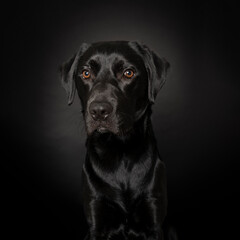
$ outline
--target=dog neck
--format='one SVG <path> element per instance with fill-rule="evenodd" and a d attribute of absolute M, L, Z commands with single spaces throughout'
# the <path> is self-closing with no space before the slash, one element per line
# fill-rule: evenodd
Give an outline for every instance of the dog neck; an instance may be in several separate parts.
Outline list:
<path fill-rule="evenodd" d="M 109 165 L 113 162 L 121 161 L 122 158 L 128 158 L 130 155 L 129 159 L 135 159 L 136 161 L 141 158 L 141 156 L 147 152 L 152 153 L 152 156 L 156 156 L 157 150 L 157 146 L 155 137 L 153 132 L 151 120 L 151 107 L 149 107 L 144 114 L 134 125 L 131 131 L 127 135 L 121 136 L 115 135 L 112 133 L 102 133 L 94 132 L 94 134 L 88 137 L 86 145 L 87 147 L 88 158 L 93 159 L 94 162 L 98 160 L 101 165 L 105 163 Z"/>

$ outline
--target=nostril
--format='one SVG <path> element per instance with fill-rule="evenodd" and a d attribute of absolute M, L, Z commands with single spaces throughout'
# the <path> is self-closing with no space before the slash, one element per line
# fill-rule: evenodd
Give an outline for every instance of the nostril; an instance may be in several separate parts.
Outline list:
<path fill-rule="evenodd" d="M 105 115 L 108 114 L 106 110 L 104 109 L 103 108 L 100 112 L 101 115 Z"/>
<path fill-rule="evenodd" d="M 97 113 L 97 112 L 94 108 L 91 112 L 91 114 L 96 115 Z"/>

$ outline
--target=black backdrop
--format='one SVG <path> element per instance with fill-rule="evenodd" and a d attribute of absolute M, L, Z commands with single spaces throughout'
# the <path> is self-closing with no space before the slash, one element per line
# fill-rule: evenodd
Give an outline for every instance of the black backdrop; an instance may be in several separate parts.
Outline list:
<path fill-rule="evenodd" d="M 58 73 L 58 66 L 72 55 L 82 42 L 93 42 L 103 40 L 138 40 L 144 42 L 161 56 L 165 57 L 171 64 L 171 70 L 167 81 L 160 93 L 154 107 L 153 122 L 161 155 L 167 167 L 169 203 L 168 222 L 176 228 L 180 240 L 195 239 L 233 239 L 237 230 L 237 202 L 236 197 L 239 192 L 238 180 L 239 162 L 238 150 L 239 138 L 239 92 L 238 59 L 239 29 L 237 15 L 240 9 L 234 2 L 186 1 L 175 2 L 171 1 L 79 1 L 37 2 L 33 1 L 9 4 L 4 6 L 5 15 L 1 17 L 4 28 L 3 57 L 4 63 L 1 92 L 2 96 L 2 142 L 3 194 L 4 228 L 9 239 L 19 236 L 29 239 L 82 239 L 86 228 L 80 204 L 81 191 L 80 187 L 81 169 L 85 153 L 84 145 L 86 136 L 81 115 L 81 108 L 77 98 L 72 106 L 68 108 L 65 93 L 61 86 Z"/>

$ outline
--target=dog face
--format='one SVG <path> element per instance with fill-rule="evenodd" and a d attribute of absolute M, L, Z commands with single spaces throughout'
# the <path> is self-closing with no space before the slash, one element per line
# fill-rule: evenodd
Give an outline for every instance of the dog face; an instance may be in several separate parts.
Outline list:
<path fill-rule="evenodd" d="M 110 132 L 117 135 L 125 135 L 130 131 L 134 123 L 142 117 L 149 104 L 153 104 L 159 90 L 165 82 L 166 74 L 169 65 L 165 60 L 160 58 L 145 46 L 136 42 L 118 41 L 116 42 L 102 42 L 90 44 L 82 44 L 78 52 L 67 62 L 61 68 L 62 78 L 62 82 L 68 94 L 68 104 L 72 103 L 76 88 L 81 102 L 88 135 L 91 135 L 95 130 L 101 133 Z"/>

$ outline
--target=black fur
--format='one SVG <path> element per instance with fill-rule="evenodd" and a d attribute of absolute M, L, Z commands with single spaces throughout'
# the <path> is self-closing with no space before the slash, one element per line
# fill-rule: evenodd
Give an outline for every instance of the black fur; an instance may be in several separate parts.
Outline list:
<path fill-rule="evenodd" d="M 63 85 L 68 93 L 68 103 L 72 104 L 76 89 L 81 101 L 88 136 L 86 145 L 87 149 L 87 154 L 83 169 L 82 189 L 84 210 L 89 227 L 89 232 L 85 239 L 94 240 L 105 240 L 109 239 L 124 240 L 163 240 L 162 226 L 167 210 L 167 199 L 165 165 L 160 159 L 150 117 L 152 105 L 158 92 L 164 83 L 169 65 L 167 61 L 159 57 L 144 45 L 136 42 L 118 41 L 116 42 L 101 42 L 90 44 L 83 44 L 75 55 L 61 67 Z M 125 76 L 126 71 L 131 71 L 135 74 L 130 78 Z M 89 78 L 84 77 L 84 71 L 90 74 Z"/>

